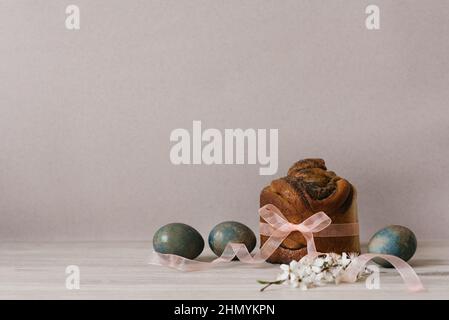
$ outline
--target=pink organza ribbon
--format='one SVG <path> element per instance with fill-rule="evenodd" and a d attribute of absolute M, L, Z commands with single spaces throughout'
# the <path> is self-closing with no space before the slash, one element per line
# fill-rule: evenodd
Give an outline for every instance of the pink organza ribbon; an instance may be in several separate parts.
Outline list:
<path fill-rule="evenodd" d="M 229 263 L 236 257 L 243 263 L 252 264 L 262 263 L 266 261 L 289 235 L 292 232 L 298 231 L 303 235 L 306 240 L 307 246 L 307 257 L 320 255 L 315 246 L 314 236 L 325 237 L 349 236 L 358 235 L 358 223 L 338 224 L 331 224 L 331 219 L 323 212 L 316 213 L 299 224 L 294 224 L 288 221 L 276 206 L 269 204 L 259 209 L 260 217 L 268 223 L 260 222 L 260 235 L 269 236 L 258 252 L 253 255 L 249 253 L 247 248 L 244 244 L 238 243 L 228 243 L 221 256 L 210 262 L 205 262 L 189 259 L 176 255 L 159 253 L 154 251 L 150 257 L 149 264 L 171 267 L 183 271 L 196 271 L 208 269 L 220 264 Z M 424 290 L 422 283 L 412 267 L 403 260 L 395 256 L 379 254 L 362 254 L 352 261 L 339 280 L 342 282 L 357 282 L 357 276 L 365 267 L 368 262 L 374 258 L 382 258 L 389 262 L 397 269 L 408 289 L 413 292 Z"/>

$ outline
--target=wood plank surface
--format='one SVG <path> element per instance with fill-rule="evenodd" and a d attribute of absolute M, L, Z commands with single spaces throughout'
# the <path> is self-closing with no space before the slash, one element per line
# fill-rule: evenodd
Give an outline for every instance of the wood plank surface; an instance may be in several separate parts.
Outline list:
<path fill-rule="evenodd" d="M 398 273 L 391 269 L 381 269 L 379 290 L 368 290 L 363 282 L 352 284 L 332 285 L 303 291 L 285 286 L 274 286 L 264 292 L 259 292 L 260 286 L 255 280 L 260 279 L 269 280 L 275 278 L 278 272 L 278 266 L 268 264 L 257 266 L 233 262 L 229 266 L 212 269 L 206 271 L 185 273 L 162 267 L 148 265 L 147 260 L 152 247 L 150 242 L 61 242 L 47 243 L 15 242 L 2 242 L 0 246 L 0 299 L 7 299 L 300 299 L 449 299 L 449 242 L 434 242 L 422 243 L 411 263 L 427 288 L 426 292 L 416 294 L 407 292 Z M 65 285 L 66 279 L 65 269 L 69 265 L 77 265 L 80 269 L 80 290 L 68 290 Z M 211 255 L 206 252 L 204 259 L 212 259 Z"/>

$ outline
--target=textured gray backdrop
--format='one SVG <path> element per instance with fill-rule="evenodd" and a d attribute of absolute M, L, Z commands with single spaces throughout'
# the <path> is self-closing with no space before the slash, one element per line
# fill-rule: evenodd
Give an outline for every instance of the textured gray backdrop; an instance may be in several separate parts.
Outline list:
<path fill-rule="evenodd" d="M 176 128 L 191 128 L 193 120 L 202 120 L 205 128 L 279 128 L 279 176 L 284 174 L 292 162 L 305 157 L 324 157 L 331 168 L 358 187 L 362 238 L 366 239 L 378 228 L 394 223 L 411 227 L 420 239 L 448 239 L 449 219 L 449 1 L 342 1 L 246 1 L 153 1 L 50 1 L 0 0 L 0 239 L 21 240 L 118 239 L 150 239 L 156 228 L 171 221 L 187 222 L 206 234 L 215 224 L 225 220 L 239 220 L 256 229 L 259 190 L 275 177 L 258 175 L 258 166 L 173 166 L 169 159 L 169 133 Z M 65 6 L 74 3 L 81 8 L 81 31 L 73 32 L 64 29 Z M 381 31 L 367 31 L 364 25 L 365 7 L 372 2 L 381 7 Z"/>

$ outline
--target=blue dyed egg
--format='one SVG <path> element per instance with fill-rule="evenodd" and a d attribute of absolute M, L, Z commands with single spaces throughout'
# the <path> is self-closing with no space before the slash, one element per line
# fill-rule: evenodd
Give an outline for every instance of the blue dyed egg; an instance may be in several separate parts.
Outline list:
<path fill-rule="evenodd" d="M 155 251 L 161 253 L 178 255 L 189 259 L 193 259 L 200 255 L 204 248 L 204 240 L 198 231 L 190 226 L 182 223 L 171 223 L 162 227 L 154 234 L 153 241 L 153 246 Z"/>
<path fill-rule="evenodd" d="M 368 252 L 373 253 L 393 255 L 407 261 L 412 258 L 412 257 L 416 251 L 417 245 L 417 240 L 413 232 L 409 229 L 403 226 L 397 225 L 391 225 L 380 230 L 373 235 L 368 244 Z M 374 259 L 374 261 L 384 267 L 392 267 L 391 264 L 382 259 Z"/>
<path fill-rule="evenodd" d="M 256 239 L 255 235 L 251 229 L 245 225 L 241 223 L 233 221 L 227 221 L 219 224 L 214 227 L 211 231 L 208 238 L 209 245 L 213 252 L 218 256 L 222 254 L 226 246 L 229 242 L 236 243 L 244 243 L 250 252 L 255 248 L 256 244 Z"/>

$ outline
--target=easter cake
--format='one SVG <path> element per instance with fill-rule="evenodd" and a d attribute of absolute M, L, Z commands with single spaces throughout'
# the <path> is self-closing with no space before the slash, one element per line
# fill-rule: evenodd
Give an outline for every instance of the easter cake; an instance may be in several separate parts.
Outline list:
<path fill-rule="evenodd" d="M 296 162 L 288 171 L 287 176 L 273 181 L 262 190 L 260 197 L 260 207 L 271 203 L 279 209 L 290 223 L 298 224 L 319 211 L 325 212 L 332 220 L 332 224 L 345 225 L 357 225 L 358 220 L 357 211 L 356 189 L 346 180 L 327 170 L 323 159 L 306 159 Z M 288 236 L 270 257 L 268 261 L 272 263 L 288 263 L 293 260 L 298 260 L 307 254 L 306 241 L 300 232 L 295 231 Z M 333 252 L 337 253 L 348 252 L 360 253 L 360 243 L 358 233 L 333 236 L 323 236 L 315 235 L 315 242 L 318 252 Z M 261 235 L 261 246 L 267 240 L 266 236 Z"/>

